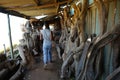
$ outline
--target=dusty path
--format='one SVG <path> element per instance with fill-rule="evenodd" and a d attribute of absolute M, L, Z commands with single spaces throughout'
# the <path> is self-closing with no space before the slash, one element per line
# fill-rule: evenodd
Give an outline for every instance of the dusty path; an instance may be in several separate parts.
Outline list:
<path fill-rule="evenodd" d="M 48 63 L 47 70 L 44 70 L 43 65 L 42 57 L 41 56 L 40 62 L 39 62 L 34 65 L 35 67 L 35 68 L 27 72 L 24 78 L 22 79 L 25 80 L 60 80 L 59 76 L 60 78 L 60 73 L 59 75 L 60 71 L 61 63 L 62 61 L 58 59 L 58 57 L 56 53 L 57 52 L 53 52 L 53 56 L 52 54 L 53 58 L 53 63 L 49 64 Z"/>

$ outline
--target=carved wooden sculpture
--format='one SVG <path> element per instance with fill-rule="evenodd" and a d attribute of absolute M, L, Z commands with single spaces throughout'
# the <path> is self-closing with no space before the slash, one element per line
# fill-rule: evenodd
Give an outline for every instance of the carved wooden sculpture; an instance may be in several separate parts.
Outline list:
<path fill-rule="evenodd" d="M 68 13 L 67 15 L 68 11 L 67 10 L 69 9 L 65 8 L 62 16 L 61 17 L 62 32 L 61 35 L 59 42 L 60 46 L 63 50 L 65 49 L 66 41 L 68 40 L 69 36 L 69 34 L 67 22 L 68 18 Z M 64 21 L 64 22 L 63 23 L 63 21 Z M 70 24 L 69 23 L 69 25 L 70 25 Z"/>
<path fill-rule="evenodd" d="M 92 44 L 93 44 L 89 49 L 87 53 L 88 53 L 87 56 L 87 57 L 84 67 L 80 73 L 79 72 L 79 76 L 77 76 L 76 80 L 84 80 L 85 79 L 90 80 L 95 79 L 95 75 L 96 75 L 94 71 L 93 66 L 95 58 L 95 56 L 96 56 L 98 51 L 104 46 L 114 40 L 118 38 L 119 35 L 120 37 L 120 27 L 119 29 L 120 25 L 120 24 L 119 24 L 115 27 L 116 28 L 111 31 L 106 33 L 102 36 L 100 37 L 102 38 L 98 37 L 97 38 Z"/>
<path fill-rule="evenodd" d="M 0 80 L 9 80 L 14 74 L 17 70 L 19 65 L 21 64 L 17 61 L 19 60 L 6 60 L 0 63 Z"/>
<path fill-rule="evenodd" d="M 80 11 L 79 20 L 78 24 L 79 23 L 78 25 L 80 29 L 79 29 L 81 34 L 81 38 L 83 39 L 81 39 L 84 43 L 85 39 L 85 33 L 84 29 L 85 25 L 85 19 L 87 14 L 88 4 L 88 0 L 83 0 L 82 3 L 82 4 L 79 9 Z"/>
<path fill-rule="evenodd" d="M 73 56 L 71 52 L 72 51 L 74 50 L 76 45 L 75 40 L 78 35 L 77 30 L 77 29 L 76 25 L 74 25 L 71 23 L 70 22 L 68 26 L 71 24 L 70 29 L 70 34 L 69 38 L 65 40 L 65 46 L 63 56 L 63 62 L 64 60 L 61 70 L 61 78 L 62 78 L 66 75 L 64 75 L 68 68 L 68 66 L 70 66 L 73 62 Z M 74 49 L 73 47 L 74 45 Z M 68 23 L 68 22 L 67 21 L 67 23 Z M 68 58 L 68 56 L 69 56 L 69 57 Z M 71 63 L 71 64 L 70 65 L 70 63 Z"/>
<path fill-rule="evenodd" d="M 105 80 L 119 80 L 120 78 L 119 74 L 120 76 L 120 67 L 119 67 L 116 69 L 111 73 L 107 76 Z"/>
<path fill-rule="evenodd" d="M 77 28 L 75 27 L 72 32 L 72 36 L 71 34 L 68 40 L 69 41 L 65 41 L 67 42 L 65 48 L 63 59 L 63 63 L 61 69 L 61 78 L 65 77 L 66 76 L 65 73 L 68 69 L 68 67 L 70 67 L 74 61 L 73 57 L 74 53 L 72 51 L 77 47 L 76 43 L 77 45 L 76 40 L 76 39 L 78 35 L 77 34 L 77 30 L 76 32 Z M 74 47 L 73 48 L 73 46 L 74 46 Z"/>
<path fill-rule="evenodd" d="M 117 44 L 112 44 L 114 45 L 114 46 L 113 50 L 115 54 L 114 53 L 113 63 L 114 65 L 113 70 L 114 70 L 119 66 L 118 61 L 115 60 L 119 60 L 118 59 L 117 55 L 119 56 L 119 48 L 116 47 L 120 46 L 118 43 L 120 34 L 120 29 L 118 29 L 118 26 L 120 27 L 120 24 L 116 26 L 115 29 L 111 31 L 106 33 L 107 26 L 109 5 L 108 0 L 94 0 L 95 4 L 98 9 L 100 21 L 100 25 L 101 29 L 100 31 L 100 35 L 91 42 L 86 42 L 85 44 L 85 34 L 84 30 L 85 24 L 85 19 L 87 12 L 88 6 L 88 2 L 87 0 L 83 0 L 82 4 L 80 5 L 79 6 L 79 12 L 78 9 L 75 4 L 73 6 L 75 10 L 75 14 L 72 18 L 73 22 L 72 20 L 71 25 L 73 25 L 74 26 L 70 26 L 70 35 L 67 41 L 65 42 L 72 46 L 73 46 L 75 42 L 76 44 L 77 38 L 80 40 L 79 44 L 81 44 L 77 46 L 76 49 L 74 49 L 70 50 L 70 47 L 66 44 L 65 50 L 64 61 L 61 69 L 62 75 L 63 78 L 66 70 L 67 72 L 68 67 L 72 65 L 74 63 L 75 72 L 75 76 L 76 80 L 99 80 L 99 79 L 101 76 L 102 72 L 102 68 L 101 64 L 103 64 L 102 58 L 103 58 L 102 50 L 104 46 L 112 41 Z M 74 28 L 76 27 L 78 28 L 78 32 L 79 38 L 77 35 L 77 37 L 71 32 L 74 32 Z M 113 19 L 113 22 L 115 22 L 115 19 Z M 80 52 L 76 52 L 79 50 L 80 50 Z M 106 1 L 106 4 L 103 2 Z M 78 15 L 77 13 L 79 13 L 79 17 Z M 114 16 L 115 18 L 115 13 Z M 84 50 L 83 48 L 84 46 Z M 113 25 L 114 27 L 114 24 Z"/>
<path fill-rule="evenodd" d="M 28 53 L 25 53 L 25 51 L 24 46 L 20 45 L 18 45 L 17 48 L 18 48 L 19 54 L 22 60 L 21 64 L 24 66 L 28 63 L 27 60 L 27 58 L 26 57 Z"/>
<path fill-rule="evenodd" d="M 21 76 L 23 72 L 23 67 L 24 66 L 20 65 L 19 66 L 15 73 L 9 80 L 18 80 L 22 79 Z"/>
<path fill-rule="evenodd" d="M 76 62 L 73 61 L 76 60 L 80 57 L 74 57 L 74 58 L 72 57 L 76 54 L 72 55 L 74 54 L 71 52 L 76 52 L 76 48 L 81 50 L 83 47 L 83 45 L 78 45 L 80 44 L 84 44 L 85 38 L 84 37 L 84 33 L 83 26 L 84 28 L 84 23 L 81 24 L 81 22 L 83 22 L 86 20 L 84 19 L 86 14 L 84 14 L 83 13 L 85 13 L 86 10 L 81 10 L 83 11 L 82 12 L 81 14 L 82 14 L 84 15 L 80 15 L 80 14 L 79 14 L 81 9 L 79 8 L 75 5 L 73 5 L 73 6 L 75 13 L 72 19 L 74 21 L 71 22 L 70 31 L 70 35 L 68 40 L 66 40 L 66 44 L 64 54 L 64 60 L 61 70 L 62 75 L 61 73 L 62 77 L 67 69 L 65 69 L 69 67 L 67 66 L 71 66 L 73 62 L 74 63 L 77 63 L 75 64 L 74 65 L 75 68 L 77 65 L 75 65 L 79 62 L 74 61 Z M 87 2 L 87 0 L 84 2 L 83 3 L 84 6 L 82 6 L 82 9 L 88 9 L 84 7 L 87 7 L 86 6 Z M 81 42 L 79 42 L 80 39 Z M 77 55 L 80 56 L 80 55 L 81 54 Z M 75 69 L 76 71 L 78 70 L 76 69 Z M 74 45 L 74 49 L 73 47 Z M 79 35 L 81 36 L 78 36 Z M 67 44 L 68 43 L 70 44 Z"/>

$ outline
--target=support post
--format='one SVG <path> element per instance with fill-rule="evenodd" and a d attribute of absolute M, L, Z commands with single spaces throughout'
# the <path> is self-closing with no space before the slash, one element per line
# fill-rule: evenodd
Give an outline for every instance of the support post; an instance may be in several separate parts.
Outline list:
<path fill-rule="evenodd" d="M 9 29 L 8 33 L 9 31 L 8 35 L 9 35 L 10 47 L 11 59 L 15 58 L 14 57 L 13 54 L 13 50 L 12 41 L 11 30 L 10 23 L 10 19 L 9 14 L 7 14 L 8 20 L 8 29 Z"/>

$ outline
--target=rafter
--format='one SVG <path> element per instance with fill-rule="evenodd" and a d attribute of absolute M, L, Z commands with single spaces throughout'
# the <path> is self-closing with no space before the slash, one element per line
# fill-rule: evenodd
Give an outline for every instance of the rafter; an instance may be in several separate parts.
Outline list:
<path fill-rule="evenodd" d="M 39 5 L 40 1 L 38 0 L 34 0 L 34 2 L 37 4 L 35 5 Z"/>

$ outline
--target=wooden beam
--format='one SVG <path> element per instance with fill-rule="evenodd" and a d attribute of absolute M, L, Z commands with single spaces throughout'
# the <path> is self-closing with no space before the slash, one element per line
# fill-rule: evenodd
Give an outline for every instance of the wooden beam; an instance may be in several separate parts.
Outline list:
<path fill-rule="evenodd" d="M 17 0 L 13 1 L 15 0 L 12 0 L 8 1 L 10 0 L 4 1 L 4 2 L 0 0 L 0 6 L 5 7 L 18 7 L 22 6 L 20 7 L 27 5 L 36 5 L 35 1 L 31 0 L 27 0 L 21 1 L 22 0 Z"/>
<path fill-rule="evenodd" d="M 28 19 L 31 17 L 20 13 L 17 13 L 19 12 L 9 10 L 9 11 L 4 8 L 0 7 L 0 12 L 7 14 L 14 15 L 15 16 L 22 17 Z"/>
<path fill-rule="evenodd" d="M 24 11 L 20 11 L 21 14 L 24 14 L 30 16 L 39 16 L 44 14 L 44 15 L 57 14 L 57 12 L 56 8 L 52 9 L 46 9 L 34 10 Z"/>
<path fill-rule="evenodd" d="M 34 2 L 37 4 L 35 5 L 39 5 L 40 1 L 38 0 L 34 0 Z"/>

